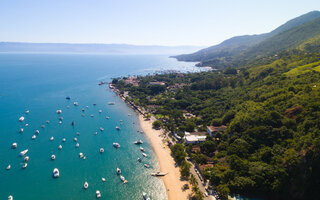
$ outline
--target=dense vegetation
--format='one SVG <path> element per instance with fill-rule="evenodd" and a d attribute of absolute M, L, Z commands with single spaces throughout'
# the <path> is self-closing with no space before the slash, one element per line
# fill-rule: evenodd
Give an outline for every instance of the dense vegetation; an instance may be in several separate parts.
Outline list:
<path fill-rule="evenodd" d="M 200 65 L 205 66 L 212 66 L 216 68 L 223 68 L 239 66 L 250 63 L 252 61 L 262 56 L 271 55 L 281 50 L 292 48 L 306 48 L 315 50 L 319 48 L 313 46 L 309 46 L 310 43 L 319 45 L 320 37 L 320 23 L 319 19 L 320 15 L 320 11 L 314 11 L 293 19 L 274 30 L 268 33 L 257 35 L 247 35 L 234 37 L 223 42 L 221 44 L 210 47 L 191 54 L 175 56 L 178 60 L 189 61 L 196 61 L 201 62 Z M 317 39 L 318 44 L 314 43 Z"/>
<path fill-rule="evenodd" d="M 200 143 L 200 152 L 191 152 L 192 146 L 185 145 L 187 151 L 195 163 L 204 164 L 211 160 L 214 165 L 203 171 L 204 175 L 216 188 L 223 198 L 230 193 L 237 193 L 262 197 L 270 199 L 316 199 L 320 194 L 320 136 L 320 54 L 303 50 L 286 50 L 274 56 L 269 56 L 256 60 L 250 64 L 237 69 L 231 68 L 219 71 L 183 74 L 178 73 L 162 74 L 139 77 L 139 86 L 125 83 L 124 79 L 114 79 L 113 83 L 121 92 L 128 91 L 130 96 L 126 99 L 146 108 L 163 122 L 155 125 L 182 136 L 185 131 L 205 131 L 207 125 L 227 125 L 227 130 L 217 134 L 213 137 L 208 137 L 206 142 Z M 173 152 L 176 161 L 183 165 L 186 154 L 182 150 L 181 145 L 174 147 Z M 151 85 L 150 81 L 164 82 L 166 85 Z M 192 117 L 186 117 L 184 113 L 191 113 Z"/>

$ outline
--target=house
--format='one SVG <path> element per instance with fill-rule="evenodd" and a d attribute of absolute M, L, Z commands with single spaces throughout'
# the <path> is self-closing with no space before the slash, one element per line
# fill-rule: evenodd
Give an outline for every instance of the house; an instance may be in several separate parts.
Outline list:
<path fill-rule="evenodd" d="M 166 84 L 163 82 L 149 82 L 150 85 L 159 85 L 164 86 Z"/>
<path fill-rule="evenodd" d="M 219 126 L 207 126 L 207 131 L 210 136 L 212 136 L 216 134 L 218 132 L 219 132 L 223 131 L 227 129 L 227 126 L 223 125 Z"/>
<path fill-rule="evenodd" d="M 125 79 L 124 78 L 124 82 L 127 84 L 132 84 L 132 85 L 137 87 L 138 85 L 139 87 L 139 79 L 136 77 L 129 77 Z"/>
<path fill-rule="evenodd" d="M 198 144 L 202 142 L 206 141 L 206 137 L 207 137 L 205 132 L 192 132 L 194 133 L 185 132 L 185 134 L 184 138 L 186 143 L 189 144 Z"/>

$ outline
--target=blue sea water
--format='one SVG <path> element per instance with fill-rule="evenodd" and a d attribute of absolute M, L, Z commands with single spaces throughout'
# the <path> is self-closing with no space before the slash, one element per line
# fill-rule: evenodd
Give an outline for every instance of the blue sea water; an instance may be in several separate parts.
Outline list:
<path fill-rule="evenodd" d="M 145 135 L 136 131 L 140 130 L 137 115 L 105 85 L 101 86 L 96 85 L 100 81 L 109 81 L 113 77 L 148 74 L 158 70 L 173 69 L 183 71 L 193 71 L 198 70 L 193 63 L 178 62 L 165 56 L 117 55 L 52 54 L 17 54 L 1 53 L 0 59 L 0 199 L 5 199 L 12 194 L 15 200 L 29 200 L 33 199 L 50 200 L 65 200 L 73 199 L 78 200 L 95 199 L 95 191 L 100 189 L 103 199 L 143 199 L 142 192 L 148 192 L 152 199 L 167 199 L 163 182 L 155 177 L 151 177 L 150 173 L 157 170 L 159 166 L 154 153 Z M 143 159 L 142 163 L 137 162 L 137 158 L 142 156 L 138 146 L 133 144 L 136 139 L 141 139 L 145 142 L 142 145 L 149 157 Z M 18 153 L 25 149 L 29 149 L 28 155 L 30 158 L 27 169 L 22 169 L 23 159 Z M 128 184 L 123 184 L 116 172 L 117 167 L 121 168 L 123 176 L 128 180 Z M 60 171 L 60 177 L 55 180 L 52 176 L 52 170 L 57 167 Z M 35 140 L 30 139 L 37 129 L 41 132 Z M 113 148 L 112 142 L 117 142 L 122 146 L 118 149 Z M 85 191 L 82 186 L 86 180 L 89 184 L 89 188 Z M 79 148 L 75 148 L 74 136 L 78 138 Z M 19 146 L 15 149 L 11 149 L 11 144 L 16 141 Z M 84 153 L 86 160 L 78 158 L 80 152 Z M 18 120 L 20 116 L 25 116 L 25 120 L 22 124 Z M 151 169 L 144 168 L 143 163 L 150 163 Z M 98 153 L 101 146 L 106 151 L 102 154 Z M 58 123 L 60 115 L 63 117 L 63 124 Z M 56 154 L 56 160 L 49 159 L 52 154 Z M 78 107 L 73 105 L 74 100 L 80 102 Z M 57 109 L 63 110 L 61 115 L 56 114 Z M 19 128 L 24 128 L 24 133 L 19 133 Z M 12 170 L 5 170 L 10 163 Z M 117 131 L 114 126 L 120 126 L 121 130 Z M 70 96 L 72 100 L 66 100 L 65 96 Z M 71 126 L 71 121 L 75 121 L 75 127 Z M 108 105 L 108 102 L 115 102 L 115 105 Z M 30 110 L 30 114 L 25 114 L 25 110 Z M 99 131 L 100 126 L 104 128 L 103 132 Z M 58 150 L 60 143 L 64 148 Z M 101 181 L 102 177 L 106 178 L 106 182 Z M 85 108 L 83 117 L 81 108 Z M 66 142 L 62 143 L 62 138 L 66 138 Z M 55 141 L 49 140 L 52 135 Z M 43 123 L 46 128 L 40 128 Z M 105 118 L 110 115 L 110 119 Z M 97 131 L 97 136 L 93 133 Z M 101 109 L 102 113 L 97 112 Z M 46 124 L 47 119 L 50 123 Z M 25 127 L 26 122 L 29 126 Z"/>

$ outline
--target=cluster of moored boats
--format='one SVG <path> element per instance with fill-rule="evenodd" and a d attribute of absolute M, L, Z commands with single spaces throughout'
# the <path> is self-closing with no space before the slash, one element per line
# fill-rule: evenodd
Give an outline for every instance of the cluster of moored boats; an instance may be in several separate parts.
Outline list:
<path fill-rule="evenodd" d="M 27 155 L 30 149 L 23 149 L 19 154 L 20 157 L 23 157 L 23 162 L 22 167 L 23 169 L 27 168 L 29 159 L 31 159 Z M 116 172 L 120 179 L 123 183 L 129 183 L 121 173 L 121 169 L 117 167 Z M 59 117 L 58 118 L 58 123 L 61 124 L 63 123 L 63 117 L 61 116 L 63 111 L 57 108 L 56 113 Z M 60 176 L 60 172 L 58 168 L 54 168 L 52 172 L 53 178 L 57 178 Z M 23 123 L 24 127 L 28 127 L 29 125 L 28 123 L 24 123 L 26 118 L 22 115 L 18 120 Z M 37 137 L 40 133 L 39 129 L 35 131 L 31 138 L 32 140 L 36 140 Z M 83 152 L 79 152 L 79 159 L 87 159 Z M 76 148 L 79 148 L 78 138 L 76 137 L 72 140 L 74 140 Z M 18 143 L 14 142 L 11 146 L 12 150 L 18 148 Z M 143 147 L 139 146 L 143 157 L 147 157 L 147 155 L 144 151 Z M 145 200 L 151 200 L 147 193 L 142 193 Z M 86 180 L 83 186 L 85 190 L 89 187 L 89 183 Z M 120 144 L 116 142 L 112 144 L 116 149 L 120 148 Z M 138 140 L 133 143 L 139 145 L 143 144 L 143 140 Z M 101 197 L 101 192 L 98 190 L 96 190 L 96 197 L 99 198 Z M 56 159 L 56 155 L 53 154 L 49 157 L 52 161 Z M 99 151 L 101 154 L 104 153 L 104 148 L 100 147 Z M 84 116 L 85 108 L 81 108 L 82 116 Z M 20 128 L 19 133 L 23 133 L 25 128 Z M 58 150 L 62 150 L 62 144 L 58 145 Z M 10 163 L 6 168 L 8 170 L 12 169 Z M 8 198 L 8 200 L 13 200 L 13 196 L 11 194 Z M 75 106 L 79 106 L 79 102 L 74 102 L 73 105 Z M 99 129 L 101 133 L 105 130 L 102 126 Z M 151 166 L 145 163 L 144 165 L 147 169 Z M 26 110 L 25 113 L 27 116 L 30 112 L 30 110 Z M 54 141 L 55 139 L 52 135 L 49 140 Z M 75 122 L 72 120 L 71 126 L 75 126 Z M 66 138 L 62 138 L 62 143 L 66 142 Z M 109 102 L 108 105 L 114 105 L 114 102 Z M 116 126 L 115 129 L 120 131 L 120 127 Z M 41 124 L 41 128 L 45 128 L 45 124 Z M 142 158 L 139 157 L 138 160 L 141 164 Z M 69 100 L 71 99 L 68 95 L 65 99 Z M 98 113 L 101 114 L 103 110 L 98 110 Z M 46 124 L 48 124 L 51 122 L 47 119 Z M 123 120 L 120 120 L 120 125 L 123 124 Z M 102 180 L 104 182 L 107 180 L 103 177 Z M 106 115 L 106 119 L 110 119 L 110 117 Z M 98 134 L 98 132 L 94 132 L 94 136 Z M 77 132 L 77 137 L 81 133 Z M 89 116 L 94 117 L 94 115 L 92 114 Z M 68 105 L 67 108 L 71 108 Z M 86 106 L 87 109 L 90 106 Z M 97 104 L 93 104 L 94 106 Z M 130 115 L 132 114 L 127 114 Z"/>

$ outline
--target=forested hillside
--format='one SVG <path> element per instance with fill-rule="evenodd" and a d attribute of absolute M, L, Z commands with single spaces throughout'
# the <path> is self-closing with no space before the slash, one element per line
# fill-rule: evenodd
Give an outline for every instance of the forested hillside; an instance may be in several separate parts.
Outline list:
<path fill-rule="evenodd" d="M 210 161 L 214 165 L 205 169 L 203 173 L 217 189 L 222 198 L 231 193 L 261 197 L 267 199 L 318 199 L 320 191 L 320 133 L 320 54 L 311 52 L 296 50 L 287 50 L 278 53 L 276 57 L 266 57 L 253 64 L 242 67 L 238 69 L 231 68 L 221 71 L 181 74 L 160 74 L 136 78 L 140 84 L 136 86 L 126 82 L 127 78 L 113 80 L 113 84 L 122 92 L 128 91 L 129 95 L 126 99 L 144 107 L 162 121 L 163 127 L 170 132 L 183 136 L 185 131 L 206 131 L 206 126 L 211 125 L 217 126 L 226 125 L 228 130 L 220 132 L 213 137 L 208 136 L 206 141 L 200 144 L 200 151 L 192 152 L 193 145 L 186 145 L 186 150 L 195 162 L 201 165 Z M 185 113 L 192 113 L 191 117 L 186 117 Z M 153 82 L 166 84 L 154 85 Z"/>

